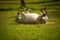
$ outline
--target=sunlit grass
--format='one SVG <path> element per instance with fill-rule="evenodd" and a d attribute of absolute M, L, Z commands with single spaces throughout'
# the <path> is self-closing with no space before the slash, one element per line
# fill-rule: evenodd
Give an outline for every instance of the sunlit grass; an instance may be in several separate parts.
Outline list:
<path fill-rule="evenodd" d="M 32 12 L 35 12 L 38 13 L 38 14 L 41 13 L 40 10 L 39 10 L 41 7 L 44 7 L 44 5 L 46 6 L 47 5 L 48 8 L 47 8 L 47 11 L 48 11 L 48 17 L 49 17 L 49 20 L 48 21 L 50 21 L 50 22 L 55 22 L 55 24 L 20 24 L 15 21 L 15 16 L 16 16 L 16 14 L 17 14 L 18 10 L 10 10 L 9 12 L 7 9 L 6 11 L 0 11 L 0 40 L 60 40 L 59 36 L 60 37 L 60 27 L 59 26 L 60 26 L 60 17 L 59 16 L 60 15 L 60 11 L 59 11 L 60 6 L 58 5 L 57 4 L 59 4 L 58 2 L 57 4 L 53 2 L 52 2 L 52 4 L 51 3 L 48 3 L 48 2 L 45 4 L 45 3 L 42 4 L 42 3 L 41 4 L 26 4 L 27 6 L 25 6 L 32 9 Z M 13 4 L 10 4 L 10 6 L 11 8 L 18 8 L 20 5 L 18 4 L 18 5 L 16 5 L 15 4 L 13 5 Z M 36 2 L 37 1 L 38 2 L 38 0 L 36 0 L 32 2 Z M 57 6 L 53 5 L 53 4 L 56 4 Z M 7 8 L 7 6 L 5 6 Z M 3 7 L 0 5 L 0 6 Z M 27 2 L 28 2 L 29 0 Z M 51 4 L 49 5 L 49 4 Z M 14 6 L 12 7 L 12 6 Z M 31 0 L 32 1 L 32 0 Z M 6 5 L 6 4 L 5 4 Z M 8 4 L 9 5 L 9 4 Z M 48 4 L 48 5 L 47 4 Z M 18 5 L 19 5 L 19 6 Z"/>

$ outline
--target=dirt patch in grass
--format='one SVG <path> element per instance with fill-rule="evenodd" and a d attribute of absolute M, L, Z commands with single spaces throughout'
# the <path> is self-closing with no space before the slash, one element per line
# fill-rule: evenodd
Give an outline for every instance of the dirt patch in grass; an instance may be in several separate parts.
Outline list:
<path fill-rule="evenodd" d="M 47 24 L 55 24 L 55 22 L 47 22 Z"/>

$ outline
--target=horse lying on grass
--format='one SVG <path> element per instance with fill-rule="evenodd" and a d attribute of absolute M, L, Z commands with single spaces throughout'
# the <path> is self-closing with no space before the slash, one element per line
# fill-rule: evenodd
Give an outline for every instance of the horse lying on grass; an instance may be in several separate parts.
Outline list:
<path fill-rule="evenodd" d="M 41 9 L 41 13 L 40 14 L 28 12 L 30 11 L 27 9 L 25 14 L 23 11 L 19 11 L 17 15 L 16 16 L 16 20 L 18 23 L 22 23 L 26 24 L 24 23 L 31 24 L 36 24 L 40 23 L 41 24 L 45 24 L 50 23 L 46 21 L 48 21 L 47 10 L 46 12 L 46 7 L 42 8 Z M 21 14 L 22 16 L 23 17 L 20 16 Z"/>

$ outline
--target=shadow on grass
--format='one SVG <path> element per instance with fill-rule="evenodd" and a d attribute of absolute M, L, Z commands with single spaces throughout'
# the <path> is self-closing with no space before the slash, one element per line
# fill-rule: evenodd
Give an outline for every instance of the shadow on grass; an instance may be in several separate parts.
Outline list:
<path fill-rule="evenodd" d="M 0 11 L 5 11 L 14 10 L 10 8 L 11 9 L 7 9 L 1 8 Z"/>
<path fill-rule="evenodd" d="M 19 7 L 17 8 L 0 8 L 0 11 L 6 11 L 17 10 L 23 9 L 23 7 Z"/>
<path fill-rule="evenodd" d="M 59 0 L 54 1 L 52 0 L 50 1 L 45 1 L 33 2 L 27 2 L 27 4 L 35 4 L 46 3 L 55 2 L 59 2 Z"/>

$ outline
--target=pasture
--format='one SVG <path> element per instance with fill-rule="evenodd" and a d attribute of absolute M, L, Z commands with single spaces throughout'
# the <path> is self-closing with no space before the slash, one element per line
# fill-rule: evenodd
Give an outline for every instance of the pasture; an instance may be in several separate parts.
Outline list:
<path fill-rule="evenodd" d="M 55 1 L 49 0 L 43 1 L 45 0 L 32 0 L 34 1 L 30 0 L 25 0 L 26 4 L 26 6 L 27 8 L 31 8 L 32 10 L 32 12 L 40 13 L 40 10 L 39 9 L 45 6 L 47 6 L 48 15 L 49 19 L 48 21 L 51 22 L 55 22 L 55 24 L 20 24 L 15 21 L 15 17 L 19 9 L 22 9 L 20 8 L 20 4 L 19 0 L 15 0 L 14 2 L 10 2 L 10 1 L 4 3 L 0 2 L 0 9 L 2 9 L 2 11 L 0 11 L 0 40 L 60 40 L 60 1 Z M 10 9 L 12 10 L 7 10 Z"/>

